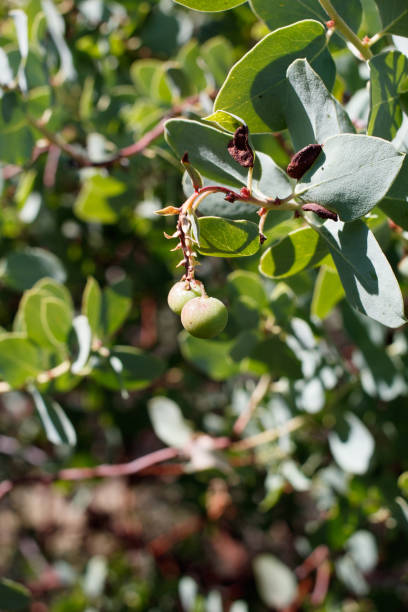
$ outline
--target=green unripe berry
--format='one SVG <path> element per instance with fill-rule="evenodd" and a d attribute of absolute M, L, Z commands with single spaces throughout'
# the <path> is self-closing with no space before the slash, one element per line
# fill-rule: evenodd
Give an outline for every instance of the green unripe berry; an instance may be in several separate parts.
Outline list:
<path fill-rule="evenodd" d="M 184 281 L 179 281 L 172 287 L 168 295 L 168 304 L 171 310 L 176 314 L 180 315 L 182 310 L 186 303 L 196 297 L 201 296 L 201 291 L 198 287 L 193 287 L 191 284 L 189 289 L 188 284 Z"/>
<path fill-rule="evenodd" d="M 200 338 L 212 338 L 222 332 L 226 325 L 228 320 L 228 312 L 226 306 L 218 299 L 211 297 L 197 297 L 187 302 L 181 313 L 181 321 L 184 328 L 193 336 Z"/>

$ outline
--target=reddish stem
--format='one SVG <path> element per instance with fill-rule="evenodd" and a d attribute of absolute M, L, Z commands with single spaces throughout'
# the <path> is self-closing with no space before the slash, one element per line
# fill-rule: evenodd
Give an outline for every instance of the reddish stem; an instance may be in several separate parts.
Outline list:
<path fill-rule="evenodd" d="M 52 188 L 54 185 L 61 151 L 55 144 L 51 144 L 49 148 L 48 154 L 43 176 L 43 183 L 46 188 Z"/>
<path fill-rule="evenodd" d="M 72 481 L 106 477 L 116 477 L 130 475 L 140 472 L 156 464 L 178 457 L 181 452 L 176 448 L 170 447 L 158 450 L 127 463 L 111 465 L 103 465 L 87 468 L 70 468 L 61 470 L 54 474 L 45 474 L 23 477 L 14 481 L 6 480 L 0 483 L 0 499 L 12 490 L 15 485 L 36 482 L 47 484 L 60 480 Z"/>

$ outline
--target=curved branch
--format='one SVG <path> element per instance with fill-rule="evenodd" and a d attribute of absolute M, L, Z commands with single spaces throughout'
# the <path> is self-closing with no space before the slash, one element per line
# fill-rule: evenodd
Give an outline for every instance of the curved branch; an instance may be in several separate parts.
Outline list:
<path fill-rule="evenodd" d="M 105 477 L 116 477 L 135 474 L 145 469 L 162 462 L 178 457 L 180 453 L 179 449 L 171 447 L 158 450 L 127 463 L 81 468 L 69 468 L 58 471 L 56 474 L 43 474 L 24 477 L 14 480 L 6 480 L 0 483 L 0 500 L 16 486 L 21 484 L 34 483 L 50 484 L 59 480 L 72 481 L 82 480 Z"/>

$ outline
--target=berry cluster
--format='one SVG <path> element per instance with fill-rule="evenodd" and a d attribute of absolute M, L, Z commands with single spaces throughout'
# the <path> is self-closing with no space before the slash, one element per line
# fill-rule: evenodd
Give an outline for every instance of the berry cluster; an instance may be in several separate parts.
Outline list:
<path fill-rule="evenodd" d="M 168 295 L 168 303 L 171 310 L 181 316 L 181 321 L 184 328 L 192 335 L 199 338 L 213 338 L 223 331 L 228 321 L 228 314 L 226 306 L 219 299 L 207 296 L 202 285 L 196 281 L 181 280 L 172 287 Z"/>

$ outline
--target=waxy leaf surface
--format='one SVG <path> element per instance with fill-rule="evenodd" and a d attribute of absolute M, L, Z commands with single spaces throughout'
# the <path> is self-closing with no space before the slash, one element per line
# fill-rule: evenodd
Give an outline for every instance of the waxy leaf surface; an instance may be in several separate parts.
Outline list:
<path fill-rule="evenodd" d="M 309 144 L 314 143 L 322 144 L 331 136 L 342 133 L 355 133 L 354 128 L 346 112 L 336 99 L 330 93 L 319 76 L 305 59 L 297 59 L 288 67 L 287 76 L 289 82 L 288 91 L 288 103 L 286 109 L 286 117 L 288 126 L 295 149 L 300 149 Z"/>
<path fill-rule="evenodd" d="M 406 0 L 376 0 L 383 26 L 383 31 L 403 36 L 408 36 L 408 6 Z"/>
<path fill-rule="evenodd" d="M 59 445 L 64 445 L 75 446 L 77 440 L 75 431 L 70 421 L 62 408 L 58 403 L 46 396 L 41 394 L 34 386 L 31 391 L 37 411 L 39 415 L 45 431 L 47 438 L 52 444 Z"/>
<path fill-rule="evenodd" d="M 390 143 L 381 139 L 363 135 L 347 134 L 341 134 L 329 138 L 325 143 L 321 153 L 311 168 L 302 178 L 296 189 L 297 194 L 302 201 L 319 203 L 338 213 L 340 219 L 344 221 L 352 221 L 366 214 L 384 197 L 397 175 L 404 160 L 404 156 L 398 153 Z"/>
<path fill-rule="evenodd" d="M 348 302 L 358 311 L 389 327 L 399 327 L 405 323 L 402 295 L 398 282 L 388 261 L 378 244 L 373 234 L 363 222 L 359 220 L 346 224 L 329 220 L 316 229 L 327 242 L 344 288 Z"/>
<path fill-rule="evenodd" d="M 370 102 L 371 108 L 367 131 L 368 135 L 378 136 L 390 140 L 394 138 L 402 122 L 402 113 L 399 96 L 406 88 L 405 82 L 408 71 L 408 58 L 403 54 L 398 51 L 393 50 L 377 55 L 369 61 L 370 73 L 370 90 L 371 98 Z"/>
<path fill-rule="evenodd" d="M 199 219 L 200 237 L 200 244 L 196 249 L 202 254 L 220 257 L 237 257 L 253 255 L 260 249 L 258 226 L 250 221 L 225 219 L 218 217 L 203 217 Z"/>
<path fill-rule="evenodd" d="M 2 379 L 9 383 L 12 387 L 16 389 L 22 386 L 28 380 L 35 377 L 41 370 L 41 363 L 37 347 L 29 340 L 20 334 L 8 334 L 0 337 L 0 375 Z"/>
<path fill-rule="evenodd" d="M 223 110 L 242 117 L 252 132 L 278 131 L 286 128 L 285 110 L 287 91 L 286 70 L 295 59 L 300 57 L 308 59 L 313 67 L 322 77 L 327 86 L 331 88 L 334 82 L 335 72 L 333 61 L 327 49 L 324 26 L 316 21 L 306 20 L 274 31 L 266 36 L 233 66 L 214 103 L 214 110 Z"/>
<path fill-rule="evenodd" d="M 250 0 L 250 5 L 258 16 L 263 19 L 271 30 L 288 25 L 301 20 L 310 19 L 316 19 L 320 21 L 324 24 L 328 21 L 329 17 L 325 11 L 321 6 L 318 0 Z M 354 31 L 358 30 L 361 21 L 362 9 L 360 2 L 356 0 L 346 2 L 343 0 L 332 0 L 333 6 L 341 16 Z"/>
<path fill-rule="evenodd" d="M 309 227 L 304 227 L 290 233 L 282 240 L 265 251 L 261 258 L 259 269 L 266 276 L 274 278 L 285 278 L 306 269 L 320 265 L 328 253 L 328 248 L 326 243 L 322 237 Z"/>
<path fill-rule="evenodd" d="M 344 296 L 345 292 L 337 271 L 337 270 L 325 265 L 323 265 L 320 269 L 316 280 L 313 295 L 311 309 L 311 314 L 323 319 L 329 314 L 334 307 Z"/>

